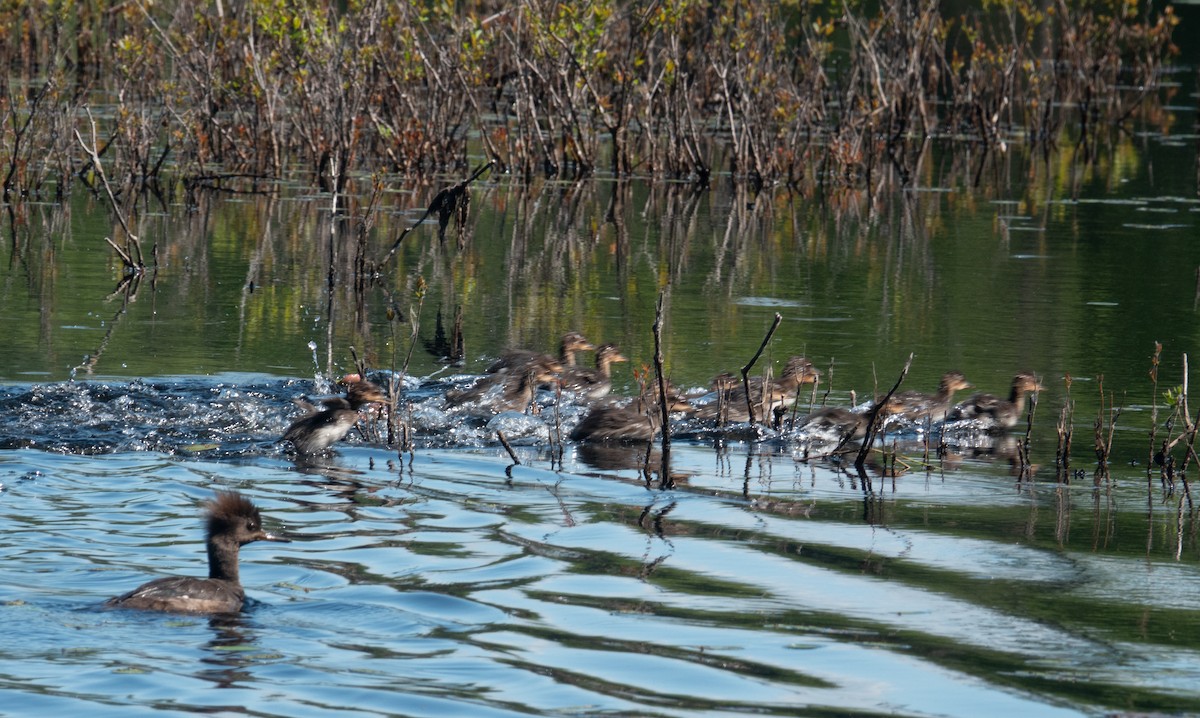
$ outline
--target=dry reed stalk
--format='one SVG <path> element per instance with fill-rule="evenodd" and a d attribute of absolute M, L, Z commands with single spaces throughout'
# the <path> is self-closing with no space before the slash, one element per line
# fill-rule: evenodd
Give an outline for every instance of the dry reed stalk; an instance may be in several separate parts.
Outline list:
<path fill-rule="evenodd" d="M 1097 417 L 1094 424 L 1094 447 L 1097 458 L 1097 467 L 1093 477 L 1095 486 L 1099 486 L 1102 481 L 1111 478 L 1109 467 L 1112 443 L 1118 419 L 1121 413 L 1120 409 L 1114 407 L 1112 394 L 1108 398 L 1108 416 L 1106 421 L 1105 414 L 1105 399 L 1103 387 L 1103 374 L 1097 378 L 1100 401 Z"/>
<path fill-rule="evenodd" d="M 1151 424 L 1149 434 L 1149 454 L 1147 462 L 1147 491 L 1151 491 L 1152 473 L 1155 462 L 1158 413 L 1158 377 L 1162 348 L 1162 343 L 1156 341 L 1154 345 L 1154 352 L 1151 358 L 1151 367 L 1149 373 L 1152 385 L 1151 408 Z"/>
<path fill-rule="evenodd" d="M 1026 417 L 1026 430 L 1024 436 L 1018 443 L 1019 481 L 1032 480 L 1032 464 L 1029 458 L 1030 454 L 1032 427 L 1038 401 L 1038 393 L 1034 392 L 1030 395 Z"/>
<path fill-rule="evenodd" d="M 450 219 L 469 199 L 466 192 L 470 184 L 477 180 L 486 171 L 490 169 L 496 164 L 494 160 L 487 162 L 479 167 L 464 181 L 442 190 L 437 194 L 420 219 L 414 224 L 404 229 L 388 251 L 371 268 L 372 273 L 378 273 L 393 257 L 405 238 L 428 219 L 433 213 L 437 212 L 439 224 L 439 238 L 444 240 L 444 231 Z"/>
<path fill-rule="evenodd" d="M 1067 374 L 1064 378 L 1066 390 L 1066 396 L 1056 426 L 1058 441 L 1056 452 L 1056 480 L 1060 483 L 1070 483 L 1070 456 L 1073 433 L 1073 415 L 1074 403 L 1070 396 L 1072 381 L 1071 374 Z"/>

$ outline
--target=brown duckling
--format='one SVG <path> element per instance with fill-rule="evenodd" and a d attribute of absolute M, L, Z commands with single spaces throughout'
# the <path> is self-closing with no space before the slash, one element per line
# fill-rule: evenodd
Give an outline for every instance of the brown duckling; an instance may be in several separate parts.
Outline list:
<path fill-rule="evenodd" d="M 1009 429 L 1016 425 L 1025 411 L 1026 393 L 1039 391 L 1044 388 L 1033 374 L 1021 373 L 1014 377 L 1008 401 L 991 394 L 981 393 L 972 396 L 952 409 L 946 417 L 946 421 L 975 420 L 986 425 L 990 429 L 999 431 Z"/>
<path fill-rule="evenodd" d="M 125 594 L 108 600 L 106 607 L 189 613 L 233 613 L 241 610 L 245 596 L 239 577 L 238 559 L 240 546 L 259 540 L 285 542 L 289 540 L 263 531 L 259 509 L 250 501 L 238 493 L 217 491 L 215 499 L 207 504 L 206 540 L 209 568 L 209 578 L 178 576 L 155 579 Z"/>
<path fill-rule="evenodd" d="M 923 422 L 927 419 L 935 423 L 943 421 L 951 407 L 954 393 L 972 387 L 960 371 L 948 371 L 941 378 L 937 393 L 932 395 L 917 391 L 906 391 L 895 394 L 892 398 L 898 409 L 894 412 L 896 417 L 911 422 Z"/>
<path fill-rule="evenodd" d="M 577 366 L 576 356 L 577 352 L 594 350 L 595 346 L 580 333 L 573 330 L 563 335 L 560 342 L 560 349 L 558 358 L 542 353 L 531 350 L 518 349 L 505 351 L 499 358 L 484 371 L 489 374 L 500 373 L 524 368 L 535 363 L 546 365 L 557 363 L 565 368 Z"/>
<path fill-rule="evenodd" d="M 820 371 L 804 356 L 794 356 L 789 359 L 779 380 L 766 381 L 767 391 L 763 391 L 764 381 L 760 376 L 749 379 L 750 395 L 756 418 L 762 420 L 769 419 L 778 407 L 789 407 L 795 402 L 801 386 L 816 383 L 820 376 Z M 739 378 L 724 373 L 714 379 L 713 386 L 720 400 L 700 409 L 697 413 L 698 418 L 719 419 L 725 421 L 740 422 L 749 421 L 745 387 Z"/>
<path fill-rule="evenodd" d="M 345 397 L 335 397 L 321 401 L 323 409 L 312 407 L 310 413 L 294 421 L 285 432 L 281 440 L 290 442 L 298 454 L 306 455 L 320 453 L 344 437 L 358 421 L 360 409 L 368 404 L 387 401 L 387 397 L 379 386 L 363 379 L 356 374 L 346 376 L 343 380 L 348 385 Z"/>
<path fill-rule="evenodd" d="M 592 370 L 576 367 L 565 367 L 560 379 L 563 389 L 575 392 L 588 399 L 599 399 L 608 395 L 612 386 L 611 364 L 628 360 L 614 344 L 603 344 L 596 351 L 596 368 Z"/>
<path fill-rule="evenodd" d="M 661 425 L 661 418 L 657 410 L 647 412 L 640 409 L 640 401 L 628 406 L 609 405 L 594 407 L 570 433 L 569 438 L 574 441 L 583 442 L 606 441 L 652 441 L 657 434 Z"/>
<path fill-rule="evenodd" d="M 842 442 L 864 438 L 869 425 L 871 407 L 861 413 L 849 409 L 838 407 L 825 407 L 797 420 L 795 430 L 811 438 L 819 440 Z M 880 414 L 884 419 L 895 414 L 900 410 L 900 404 L 893 400 L 880 409 Z"/>
<path fill-rule="evenodd" d="M 534 361 L 523 368 L 487 375 L 479 379 L 470 387 L 462 391 L 449 392 L 446 396 L 447 407 L 455 407 L 470 403 L 478 404 L 497 414 L 506 411 L 526 412 L 532 402 L 539 386 L 554 381 L 563 368 L 555 359 L 548 362 L 542 361 Z"/>

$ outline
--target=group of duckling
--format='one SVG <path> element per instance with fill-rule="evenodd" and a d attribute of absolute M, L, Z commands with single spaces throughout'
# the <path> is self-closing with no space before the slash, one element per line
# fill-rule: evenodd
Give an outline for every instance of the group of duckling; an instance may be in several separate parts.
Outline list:
<path fill-rule="evenodd" d="M 714 378 L 711 391 L 698 396 L 684 396 L 669 388 L 666 397 L 670 414 L 718 424 L 769 421 L 815 438 L 844 442 L 864 435 L 871 414 L 884 417 L 884 424 L 950 427 L 960 421 L 974 429 L 1005 431 L 1016 425 L 1024 414 L 1027 394 L 1043 389 L 1033 374 L 1016 374 L 1007 399 L 981 392 L 955 404 L 954 395 L 973 386 L 957 370 L 943 374 L 936 394 L 908 391 L 893 394 L 881 405 L 873 401 L 855 408 L 823 407 L 799 416 L 801 389 L 815 385 L 822 374 L 803 356 L 790 357 L 778 379 L 758 377 L 744 382 L 726 373 Z M 536 406 L 538 389 L 551 384 L 559 398 L 569 391 L 589 408 L 570 433 L 572 441 L 652 441 L 661 426 L 660 392 L 653 389 L 629 401 L 610 398 L 612 364 L 627 360 L 611 343 L 597 347 L 576 331 L 563 336 L 558 356 L 523 350 L 506 352 L 471 386 L 446 392 L 442 401 L 449 410 L 473 408 L 497 414 L 508 411 L 525 412 Z M 106 602 L 107 607 L 193 613 L 239 612 L 245 599 L 238 575 L 238 548 L 253 541 L 288 541 L 264 530 L 258 507 L 236 492 L 219 492 L 207 506 L 206 535 L 210 569 L 208 578 L 180 576 L 156 579 Z M 297 454 L 308 455 L 324 452 L 357 424 L 362 408 L 389 400 L 380 387 L 359 375 L 345 376 L 346 395 L 324 399 L 319 406 L 304 402 L 307 413 L 291 423 L 282 438 Z M 577 353 L 596 351 L 595 369 L 578 366 Z"/>
<path fill-rule="evenodd" d="M 684 394 L 667 385 L 666 401 L 669 416 L 699 433 L 743 424 L 765 425 L 813 440 L 844 443 L 865 435 L 871 414 L 879 415 L 886 430 L 964 429 L 995 433 L 1004 432 L 1016 425 L 1025 412 L 1026 395 L 1043 389 L 1034 374 L 1016 374 L 1007 398 L 981 392 L 955 404 L 956 393 L 973 387 L 960 371 L 945 372 L 935 394 L 909 390 L 893 394 L 881 407 L 872 402 L 853 407 L 823 407 L 801 412 L 801 393 L 818 383 L 822 373 L 804 356 L 792 356 L 777 378 L 753 377 L 746 381 L 727 373 L 715 377 L 709 391 Z M 441 395 L 441 409 L 454 415 L 491 417 L 507 412 L 537 413 L 539 391 L 552 390 L 558 402 L 577 408 L 577 419 L 567 436 L 576 442 L 651 441 L 661 430 L 662 412 L 657 384 L 633 398 L 611 397 L 613 364 L 628 360 L 614 344 L 595 345 L 577 331 L 563 335 L 557 356 L 529 350 L 508 350 L 469 386 L 450 388 Z M 309 413 L 293 422 L 282 437 L 301 455 L 320 453 L 342 438 L 355 424 L 362 406 L 388 399 L 379 387 L 358 375 L 346 377 L 346 395 L 324 400 L 320 408 L 308 404 Z M 580 353 L 595 351 L 595 368 L 580 366 Z"/>

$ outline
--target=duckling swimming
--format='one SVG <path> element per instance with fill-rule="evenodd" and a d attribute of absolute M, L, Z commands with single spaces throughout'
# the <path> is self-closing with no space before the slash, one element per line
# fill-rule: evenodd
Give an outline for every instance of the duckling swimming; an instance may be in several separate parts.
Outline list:
<path fill-rule="evenodd" d="M 344 437 L 358 421 L 360 409 L 370 403 L 386 402 L 388 398 L 379 386 L 355 374 L 346 376 L 347 391 L 345 396 L 326 399 L 321 402 L 323 409 L 314 410 L 307 415 L 296 420 L 285 431 L 282 440 L 290 442 L 298 454 L 309 455 L 322 452 Z"/>
<path fill-rule="evenodd" d="M 1008 401 L 991 394 L 982 393 L 976 394 L 954 407 L 947 415 L 947 421 L 973 420 L 978 422 L 990 431 L 1004 431 L 1016 425 L 1025 411 L 1026 397 L 1028 393 L 1043 390 L 1035 375 L 1022 372 L 1014 377 Z"/>

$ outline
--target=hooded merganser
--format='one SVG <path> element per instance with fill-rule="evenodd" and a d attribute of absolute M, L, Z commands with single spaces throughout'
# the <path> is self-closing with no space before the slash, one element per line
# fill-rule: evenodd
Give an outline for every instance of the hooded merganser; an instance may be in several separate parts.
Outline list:
<path fill-rule="evenodd" d="M 611 364 L 628 361 L 627 357 L 623 356 L 614 344 L 604 344 L 597 349 L 596 358 L 596 368 L 592 370 L 576 367 L 566 367 L 563 372 L 561 378 L 563 389 L 576 392 L 585 398 L 598 399 L 605 397 L 611 390 Z"/>
<path fill-rule="evenodd" d="M 1021 373 L 1014 377 L 1008 401 L 994 395 L 983 393 L 976 394 L 954 407 L 947 415 L 947 421 L 968 420 L 976 420 L 988 425 L 988 429 L 1003 430 L 1012 428 L 1020 419 L 1025 410 L 1026 393 L 1044 389 L 1033 374 Z"/>
<path fill-rule="evenodd" d="M 542 384 L 554 381 L 563 368 L 556 360 L 543 361 L 539 360 L 530 363 L 526 367 L 483 376 L 470 387 L 461 391 L 448 392 L 445 396 L 447 407 L 455 407 L 470 403 L 477 403 L 488 408 L 491 413 L 501 413 L 505 411 L 514 411 L 525 412 L 534 399 L 536 391 Z"/>
<path fill-rule="evenodd" d="M 367 404 L 387 401 L 387 397 L 379 386 L 363 379 L 357 374 L 345 376 L 343 381 L 347 383 L 347 391 L 345 397 L 333 397 L 322 401 L 323 409 L 312 407 L 309 414 L 294 421 L 284 433 L 282 440 L 290 442 L 298 454 L 307 455 L 320 453 L 344 437 L 359 420 L 359 410 Z"/>
<path fill-rule="evenodd" d="M 560 344 L 560 355 L 556 358 L 543 353 L 530 350 L 517 349 L 504 352 L 501 357 L 485 370 L 489 374 L 523 369 L 534 363 L 549 364 L 556 362 L 564 367 L 576 367 L 576 354 L 581 351 L 590 351 L 596 347 L 580 333 L 572 331 L 563 335 Z"/>
<path fill-rule="evenodd" d="M 766 420 L 773 416 L 775 409 L 789 407 L 795 402 L 801 386 L 816 383 L 822 373 L 804 356 L 793 356 L 788 360 L 780 379 L 766 382 L 767 390 L 763 391 L 764 381 L 760 376 L 749 380 L 751 402 L 754 406 L 757 419 Z M 749 420 L 745 388 L 740 379 L 726 373 L 714 378 L 713 387 L 722 399 L 701 409 L 696 416 L 703 419 L 717 418 L 725 421 L 744 422 Z"/>
<path fill-rule="evenodd" d="M 104 606 L 109 607 L 188 613 L 230 613 L 240 611 L 246 598 L 239 580 L 238 555 L 241 546 L 259 540 L 286 542 L 290 540 L 263 531 L 259 509 L 253 503 L 235 491 L 217 491 L 215 499 L 207 504 L 206 541 L 209 565 L 209 578 L 183 576 L 165 577 L 153 580 L 123 595 L 109 599 Z"/>
<path fill-rule="evenodd" d="M 941 377 L 937 393 L 932 395 L 917 391 L 905 391 L 894 395 L 892 399 L 896 406 L 895 414 L 900 418 L 912 422 L 923 421 L 927 418 L 936 423 L 944 420 L 952 405 L 952 399 L 954 392 L 973 387 L 960 371 L 949 371 Z"/>

